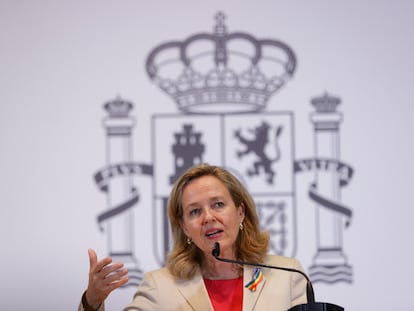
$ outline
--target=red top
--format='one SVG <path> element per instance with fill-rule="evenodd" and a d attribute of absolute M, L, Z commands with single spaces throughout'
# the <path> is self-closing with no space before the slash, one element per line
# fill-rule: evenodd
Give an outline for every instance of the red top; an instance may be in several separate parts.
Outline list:
<path fill-rule="evenodd" d="M 203 279 L 206 287 L 212 304 L 215 311 L 242 311 L 243 295 L 243 276 L 235 279 L 216 280 Z"/>

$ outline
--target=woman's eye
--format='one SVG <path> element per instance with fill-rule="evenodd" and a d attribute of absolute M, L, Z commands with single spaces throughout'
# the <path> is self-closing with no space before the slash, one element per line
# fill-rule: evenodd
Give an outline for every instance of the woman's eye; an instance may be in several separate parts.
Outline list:
<path fill-rule="evenodd" d="M 220 202 L 216 202 L 215 205 L 216 207 L 220 207 L 224 206 L 224 203 L 219 201 Z"/>
<path fill-rule="evenodd" d="M 200 213 L 200 209 L 193 209 L 190 211 L 190 215 L 192 216 L 195 215 L 199 215 Z"/>

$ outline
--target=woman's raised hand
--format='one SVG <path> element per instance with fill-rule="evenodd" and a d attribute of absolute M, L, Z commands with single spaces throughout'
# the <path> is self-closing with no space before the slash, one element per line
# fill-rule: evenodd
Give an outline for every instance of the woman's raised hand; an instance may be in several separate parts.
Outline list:
<path fill-rule="evenodd" d="M 112 291 L 120 287 L 128 282 L 128 277 L 127 275 L 128 271 L 121 262 L 116 263 L 112 263 L 112 259 L 108 257 L 98 261 L 96 252 L 92 249 L 88 250 L 90 265 L 88 286 L 86 292 L 86 298 L 88 305 L 97 310 Z"/>

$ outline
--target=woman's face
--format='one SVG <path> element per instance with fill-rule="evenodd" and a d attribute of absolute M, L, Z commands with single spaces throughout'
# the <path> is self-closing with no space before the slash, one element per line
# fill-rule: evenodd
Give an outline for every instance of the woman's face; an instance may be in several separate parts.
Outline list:
<path fill-rule="evenodd" d="M 185 234 L 193 240 L 193 243 L 204 252 L 206 256 L 211 255 L 212 250 L 215 242 L 220 242 L 221 257 L 234 257 L 234 245 L 238 235 L 240 223 L 244 220 L 244 210 L 243 206 L 236 207 L 227 188 L 220 180 L 213 176 L 203 176 L 193 180 L 184 188 L 181 200 L 182 200 L 183 212 L 182 228 Z"/>

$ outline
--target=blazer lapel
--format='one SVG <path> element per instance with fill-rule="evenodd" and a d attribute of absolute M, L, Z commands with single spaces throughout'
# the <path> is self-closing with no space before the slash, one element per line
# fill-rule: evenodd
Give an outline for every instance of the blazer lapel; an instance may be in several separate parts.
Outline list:
<path fill-rule="evenodd" d="M 210 302 L 210 300 L 201 275 L 198 275 L 192 279 L 188 281 L 178 282 L 177 286 L 179 291 L 185 298 L 192 310 L 199 311 L 214 311 L 214 310 Z"/>
<path fill-rule="evenodd" d="M 263 276 L 262 280 L 258 283 L 255 291 L 253 291 L 245 287 L 243 289 L 243 311 L 249 311 L 254 310 L 257 301 L 261 294 L 263 289 L 266 282 L 266 278 L 263 274 Z M 244 281 L 243 286 L 244 286 L 249 283 L 252 279 L 252 277 L 256 268 L 251 266 L 244 266 L 243 281 Z"/>

